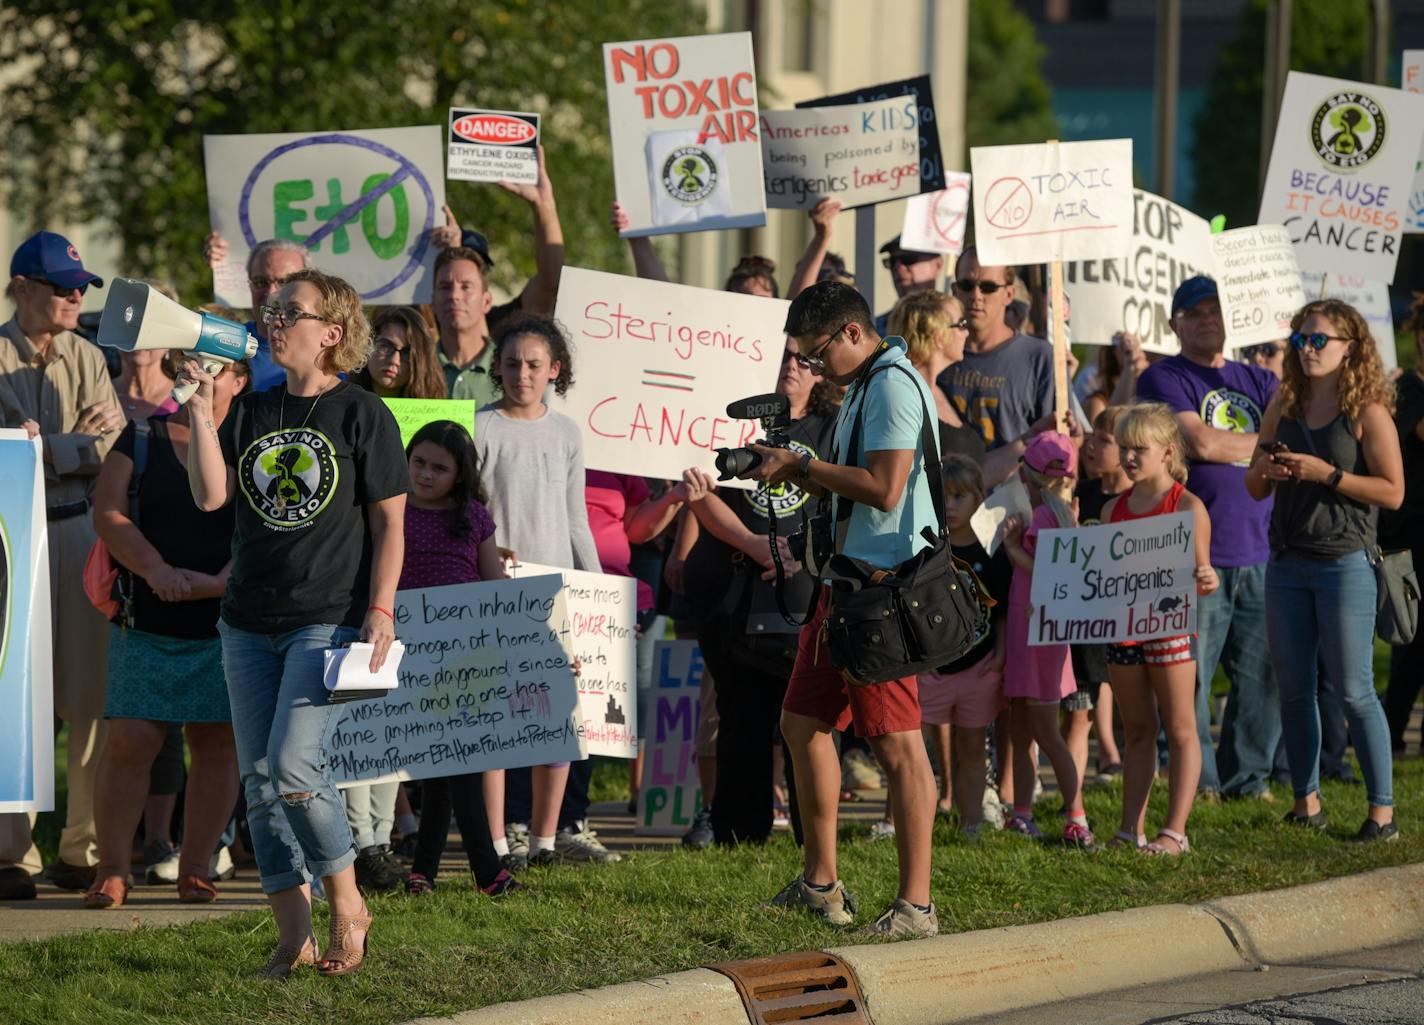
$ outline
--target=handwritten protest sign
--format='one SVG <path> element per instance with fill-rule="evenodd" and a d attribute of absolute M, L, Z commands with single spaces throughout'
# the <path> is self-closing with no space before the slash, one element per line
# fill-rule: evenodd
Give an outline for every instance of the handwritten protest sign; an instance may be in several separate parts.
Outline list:
<path fill-rule="evenodd" d="M 1404 224 L 1404 233 L 1424 233 L 1424 149 L 1421 149 L 1421 159 L 1416 160 L 1415 174 L 1408 200 L 1408 215 Z M 1406 93 L 1424 93 L 1424 50 L 1403 50 L 1401 66 L 1401 87 Z"/>
<path fill-rule="evenodd" d="M 408 446 L 415 433 L 422 427 L 432 422 L 448 420 L 458 423 L 467 428 L 473 437 L 475 428 L 474 419 L 477 403 L 473 400 L 384 398 L 384 402 L 394 416 L 398 426 L 403 447 Z"/>
<path fill-rule="evenodd" d="M 1386 369 L 1393 370 L 1398 366 L 1393 317 L 1388 288 L 1383 282 L 1369 281 L 1355 275 L 1335 273 L 1325 274 L 1302 272 L 1301 277 L 1304 294 L 1307 300 L 1322 298 L 1338 299 L 1353 306 L 1364 316 Z"/>
<path fill-rule="evenodd" d="M 1194 526 L 1192 513 L 1178 513 L 1098 526 L 1040 531 L 1035 555 L 1031 595 L 1030 645 L 1073 643 L 1117 643 L 1196 633 Z"/>
<path fill-rule="evenodd" d="M 742 446 L 760 435 L 757 422 L 727 418 L 725 408 L 733 400 L 774 390 L 783 351 L 787 301 L 646 280 L 576 268 L 563 269 L 555 314 L 568 329 L 580 364 L 576 383 L 566 396 L 553 398 L 553 406 L 574 419 L 583 430 L 585 464 L 589 469 L 675 479 L 690 465 L 712 469 L 714 448 Z M 729 481 L 725 486 L 750 487 L 750 482 Z"/>
<path fill-rule="evenodd" d="M 908 200 L 899 245 L 905 250 L 956 254 L 962 251 L 970 196 L 971 175 L 958 172 L 948 172 L 946 188 L 937 192 L 923 193 Z"/>
<path fill-rule="evenodd" d="M 50 575 L 45 509 L 45 480 L 41 441 L 20 429 L 0 429 L 0 812 L 51 812 L 55 806 L 54 739 Z M 84 614 L 99 615 L 87 609 Z"/>
<path fill-rule="evenodd" d="M 227 258 L 214 272 L 217 301 L 241 308 L 251 302 L 244 269 L 250 248 L 267 239 L 284 239 L 305 244 L 317 266 L 350 282 L 364 300 L 386 304 L 424 303 L 431 300 L 434 252 L 427 237 L 445 202 L 441 131 L 439 125 L 356 131 L 203 136 L 211 227 L 222 234 L 230 246 Z"/>
<path fill-rule="evenodd" d="M 329 764 L 337 782 L 347 784 L 393 778 L 414 779 L 583 759 L 587 752 L 572 666 L 573 638 L 560 575 L 403 590 L 396 594 L 395 627 L 406 648 L 399 672 L 400 686 L 383 700 L 354 702 L 343 711 L 329 749 Z"/>
<path fill-rule="evenodd" d="M 1220 303 L 1229 346 L 1233 348 L 1288 337 L 1293 315 L 1306 301 L 1289 232 L 1280 225 L 1257 225 L 1211 235 Z"/>
<path fill-rule="evenodd" d="M 523 563 L 514 567 L 515 579 L 552 574 L 562 575 L 565 585 L 564 597 L 570 621 L 573 652 L 580 662 L 578 685 L 581 713 L 589 754 L 635 759 L 638 745 L 636 662 L 637 582 L 632 578 Z"/>
<path fill-rule="evenodd" d="M 1186 209 L 1141 189 L 1133 192 L 1132 245 L 1124 258 L 1080 261 L 1065 265 L 1066 281 L 1071 291 L 1074 338 L 1081 342 L 1107 345 L 1118 331 L 1136 334 L 1147 352 L 1175 354 L 1180 346 L 1170 326 L 1172 296 L 1182 280 L 1198 274 L 1212 275 L 1214 266 L 1209 223 Z"/>
<path fill-rule="evenodd" d="M 616 195 L 631 220 L 622 237 L 761 226 L 765 224 L 756 84 L 751 33 L 743 32 L 604 44 L 603 50 Z"/>
<path fill-rule="evenodd" d="M 1292 71 L 1288 77 L 1264 186 L 1258 223 L 1285 225 L 1296 248 L 1298 264 L 1303 270 L 1355 273 L 1372 280 L 1393 282 L 1401 233 L 1408 214 L 1408 201 L 1424 136 L 1424 96 L 1389 88 Z"/>
<path fill-rule="evenodd" d="M 761 112 L 761 141 L 767 205 L 777 209 L 808 210 L 823 198 L 839 199 L 847 209 L 915 195 L 920 192 L 918 111 L 913 98 L 904 97 L 850 105 Z"/>
<path fill-rule="evenodd" d="M 995 265 L 1127 257 L 1131 249 L 1133 228 L 1132 144 L 1128 139 L 971 148 L 975 220 L 975 244 L 982 264 Z"/>
<path fill-rule="evenodd" d="M 920 187 L 921 192 L 939 191 L 947 188 L 949 176 L 945 169 L 941 147 L 931 79 L 928 74 L 912 78 L 870 86 L 860 89 L 796 103 L 798 108 L 863 104 L 895 97 L 911 97 L 915 102 L 915 113 L 919 127 Z"/>
<path fill-rule="evenodd" d="M 680 835 L 686 831 L 701 805 L 702 798 L 696 762 L 696 736 L 701 713 L 699 693 L 704 668 L 698 645 L 692 641 L 659 641 L 655 646 L 654 721 L 647 727 L 644 767 L 639 789 L 636 833 L 640 835 Z"/>
<path fill-rule="evenodd" d="M 540 116 L 536 113 L 493 111 L 452 107 L 449 111 L 448 178 L 476 182 L 509 182 L 536 185 L 538 181 L 537 149 L 540 129 Z"/>

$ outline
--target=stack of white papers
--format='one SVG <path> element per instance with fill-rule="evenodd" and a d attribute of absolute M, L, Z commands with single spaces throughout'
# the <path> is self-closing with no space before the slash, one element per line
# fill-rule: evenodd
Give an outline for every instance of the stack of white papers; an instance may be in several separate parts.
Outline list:
<path fill-rule="evenodd" d="M 324 684 L 329 694 L 329 701 L 333 703 L 384 697 L 399 686 L 398 672 L 405 648 L 397 639 L 392 644 L 380 671 L 376 673 L 369 671 L 374 646 L 366 642 L 356 642 L 345 648 L 327 649 L 324 653 Z"/>

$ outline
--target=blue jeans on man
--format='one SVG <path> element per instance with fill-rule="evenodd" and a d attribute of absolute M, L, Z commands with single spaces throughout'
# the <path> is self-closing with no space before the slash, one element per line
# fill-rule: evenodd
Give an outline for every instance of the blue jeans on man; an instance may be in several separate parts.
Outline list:
<path fill-rule="evenodd" d="M 1252 797 L 1266 789 L 1281 732 L 1279 696 L 1267 641 L 1265 586 L 1265 564 L 1240 567 L 1217 567 L 1221 587 L 1214 593 L 1199 599 L 1197 614 L 1197 719 L 1202 752 L 1201 791 L 1218 791 L 1228 797 Z M 1219 662 L 1231 683 L 1218 746 L 1214 750 L 1211 735 L 1211 684 Z"/>

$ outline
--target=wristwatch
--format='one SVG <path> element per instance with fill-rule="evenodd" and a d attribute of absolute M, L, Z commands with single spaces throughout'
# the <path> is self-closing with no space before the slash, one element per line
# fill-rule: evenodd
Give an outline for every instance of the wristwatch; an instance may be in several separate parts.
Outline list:
<path fill-rule="evenodd" d="M 1344 473 L 1343 469 L 1336 467 L 1326 482 L 1328 487 L 1332 489 L 1337 489 L 1343 477 Z"/>
<path fill-rule="evenodd" d="M 802 453 L 797 472 L 798 479 L 804 481 L 808 479 L 809 471 L 809 467 L 813 457 L 811 453 Z"/>

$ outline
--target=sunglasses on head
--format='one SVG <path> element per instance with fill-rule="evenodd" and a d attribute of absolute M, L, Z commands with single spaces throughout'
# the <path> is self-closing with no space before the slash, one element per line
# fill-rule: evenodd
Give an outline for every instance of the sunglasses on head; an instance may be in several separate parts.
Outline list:
<path fill-rule="evenodd" d="M 1007 284 L 991 281 L 981 280 L 977 281 L 970 279 L 959 279 L 954 282 L 954 286 L 957 290 L 966 294 L 972 294 L 976 288 L 983 295 L 990 295 L 1003 288 L 1008 288 Z"/>
<path fill-rule="evenodd" d="M 1322 350 L 1331 340 L 1348 341 L 1345 337 L 1329 335 L 1323 332 L 1318 332 L 1307 334 L 1296 331 L 1289 336 L 1290 343 L 1298 351 L 1302 351 L 1308 345 L 1317 351 Z"/>

